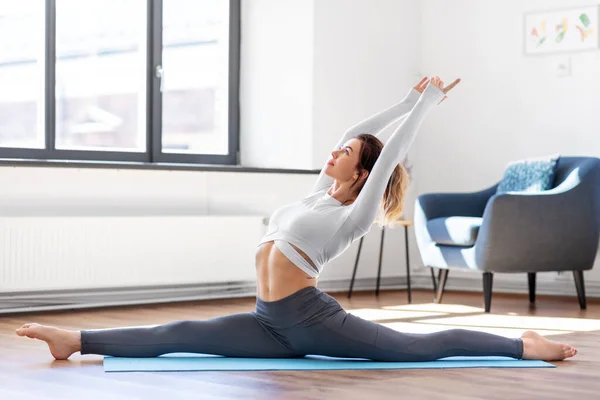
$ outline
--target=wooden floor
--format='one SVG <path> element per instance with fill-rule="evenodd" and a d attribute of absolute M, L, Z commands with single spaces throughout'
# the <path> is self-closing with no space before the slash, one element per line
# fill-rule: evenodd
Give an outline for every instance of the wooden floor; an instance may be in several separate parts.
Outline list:
<path fill-rule="evenodd" d="M 207 398 L 266 399 L 360 399 L 375 398 L 456 399 L 596 399 L 600 398 L 600 303 L 590 301 L 587 311 L 581 312 L 575 298 L 538 297 L 536 309 L 529 309 L 526 296 L 494 296 L 491 314 L 485 314 L 481 308 L 481 294 L 447 293 L 441 305 L 431 304 L 432 296 L 430 292 L 421 291 L 413 293 L 413 304 L 407 305 L 405 292 L 383 292 L 377 299 L 373 293 L 355 293 L 349 302 L 343 293 L 333 294 L 346 309 L 360 316 L 404 331 L 423 332 L 455 327 L 482 330 L 516 337 L 526 329 L 534 329 L 552 339 L 569 342 L 579 349 L 579 355 L 569 361 L 555 363 L 557 369 L 452 369 L 361 371 L 189 372 L 139 373 L 103 373 L 102 357 L 74 355 L 69 361 L 53 361 L 43 342 L 15 336 L 14 329 L 27 322 L 36 322 L 74 329 L 158 324 L 181 319 L 203 319 L 231 313 L 250 311 L 255 303 L 253 299 L 216 300 L 203 302 L 8 316 L 0 317 L 0 399 L 91 399 L 95 398 L 112 399 L 203 399 Z"/>

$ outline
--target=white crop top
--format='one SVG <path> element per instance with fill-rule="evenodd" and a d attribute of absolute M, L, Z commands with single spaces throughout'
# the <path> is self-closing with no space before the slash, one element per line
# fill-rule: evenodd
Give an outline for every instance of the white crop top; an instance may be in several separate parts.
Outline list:
<path fill-rule="evenodd" d="M 444 92 L 430 83 L 422 94 L 412 88 L 402 101 L 370 117 L 347 130 L 336 146 L 338 150 L 343 144 L 362 133 L 368 133 L 378 136 L 388 126 L 406 115 L 406 119 L 397 127 L 384 147 L 359 195 L 352 204 L 345 206 L 327 193 L 334 181 L 324 173 L 327 163 L 322 170 L 311 192 L 303 199 L 279 208 L 272 215 L 269 221 L 268 231 L 259 244 L 272 241 L 287 258 L 311 277 L 318 277 L 326 263 L 341 255 L 353 242 L 367 233 L 377 217 L 388 181 L 394 169 L 406 156 L 421 123 L 427 112 L 443 98 Z M 317 270 L 294 249 L 291 245 L 295 246 L 306 254 L 315 266 Z"/>

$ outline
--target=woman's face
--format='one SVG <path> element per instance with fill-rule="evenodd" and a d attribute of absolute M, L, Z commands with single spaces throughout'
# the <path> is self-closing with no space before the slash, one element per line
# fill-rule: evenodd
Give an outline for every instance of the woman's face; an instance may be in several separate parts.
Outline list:
<path fill-rule="evenodd" d="M 331 156 L 326 165 L 325 173 L 329 176 L 339 181 L 343 182 L 354 181 L 358 175 L 357 166 L 359 162 L 359 159 L 362 142 L 358 139 L 352 139 L 343 144 L 341 148 L 332 151 Z"/>

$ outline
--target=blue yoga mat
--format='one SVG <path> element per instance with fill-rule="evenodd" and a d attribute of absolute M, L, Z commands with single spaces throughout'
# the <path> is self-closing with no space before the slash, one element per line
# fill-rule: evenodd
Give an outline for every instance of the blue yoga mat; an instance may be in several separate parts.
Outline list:
<path fill-rule="evenodd" d="M 554 368 L 554 365 L 542 361 L 532 360 L 520 360 L 504 357 L 451 357 L 429 362 L 377 362 L 361 359 L 335 358 L 320 356 L 308 356 L 301 358 L 238 358 L 182 353 L 174 353 L 154 358 L 136 358 L 104 357 L 104 372 L 176 371 L 254 371 L 277 370 L 369 370 L 392 369 L 421 369 L 444 368 Z"/>

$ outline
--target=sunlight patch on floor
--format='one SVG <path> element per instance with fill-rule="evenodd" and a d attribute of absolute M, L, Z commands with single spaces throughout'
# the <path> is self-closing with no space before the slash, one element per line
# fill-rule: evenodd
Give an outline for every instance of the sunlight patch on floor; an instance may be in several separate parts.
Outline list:
<path fill-rule="evenodd" d="M 414 311 L 448 313 L 454 314 L 477 313 L 486 311 L 482 308 L 468 306 L 456 304 L 443 304 L 430 303 L 426 304 L 411 304 L 394 306 L 390 306 L 382 307 L 384 309 L 391 310 Z"/>
<path fill-rule="evenodd" d="M 575 332 L 586 332 L 600 330 L 600 320 L 590 319 L 571 318 L 549 317 L 523 316 L 504 315 L 485 314 L 481 315 L 448 317 L 425 320 L 418 322 L 425 324 L 441 324 L 455 326 L 467 326 L 490 327 L 506 328 L 551 330 Z"/>
<path fill-rule="evenodd" d="M 521 328 L 503 328 L 495 327 L 473 326 L 457 326 L 422 323 L 425 321 L 421 321 L 417 322 L 402 322 L 384 323 L 380 324 L 393 329 L 405 333 L 432 333 L 456 328 L 489 333 L 506 337 L 513 338 L 519 337 L 529 329 Z M 536 330 L 536 332 L 543 336 L 547 336 L 565 334 L 573 332 L 558 330 Z"/>
<path fill-rule="evenodd" d="M 363 309 L 359 309 L 347 310 L 347 312 L 369 321 L 384 320 L 409 319 L 427 317 L 445 316 L 448 313 L 434 312 L 408 311 L 401 311 L 382 309 L 377 309 L 365 308 Z"/>

